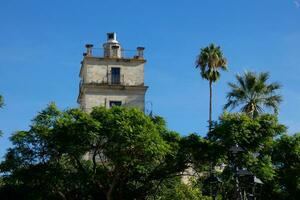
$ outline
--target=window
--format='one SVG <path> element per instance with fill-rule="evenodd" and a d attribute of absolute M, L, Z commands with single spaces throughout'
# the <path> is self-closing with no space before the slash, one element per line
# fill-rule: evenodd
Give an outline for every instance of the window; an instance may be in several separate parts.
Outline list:
<path fill-rule="evenodd" d="M 120 101 L 110 101 L 109 104 L 110 107 L 117 106 L 121 106 L 122 104 L 122 102 Z"/>
<path fill-rule="evenodd" d="M 120 68 L 114 67 L 112 68 L 111 69 L 111 84 L 120 84 Z"/>

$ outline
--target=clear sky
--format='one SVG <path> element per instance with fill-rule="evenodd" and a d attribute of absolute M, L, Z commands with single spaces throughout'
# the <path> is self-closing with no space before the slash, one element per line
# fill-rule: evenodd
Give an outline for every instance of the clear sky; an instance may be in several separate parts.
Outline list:
<path fill-rule="evenodd" d="M 0 0 L 0 92 L 5 98 L 5 108 L 0 110 L 0 129 L 5 133 L 0 140 L 0 157 L 10 145 L 8 138 L 14 131 L 27 129 L 31 119 L 50 102 L 54 100 L 61 109 L 78 106 L 76 102 L 78 91 L 80 63 L 85 43 L 91 43 L 100 48 L 106 39 L 106 32 L 117 32 L 117 37 L 125 49 L 134 49 L 138 46 L 146 46 L 145 55 L 148 61 L 145 68 L 145 83 L 150 87 L 145 98 L 153 103 L 153 110 L 155 114 L 163 116 L 167 121 L 169 128 L 184 135 L 194 132 L 204 135 L 207 129 L 209 88 L 208 83 L 200 78 L 199 72 L 195 68 L 195 60 L 200 48 L 213 42 L 221 46 L 229 62 L 229 71 L 222 73 L 221 80 L 213 87 L 213 119 L 217 119 L 222 111 L 228 89 L 227 82 L 234 81 L 234 74 L 248 70 L 259 72 L 268 70 L 271 74 L 271 81 L 278 81 L 283 85 L 282 94 L 285 100 L 280 107 L 280 121 L 289 127 L 289 133 L 300 131 L 299 113 L 300 109 L 300 77 L 300 0 L 294 0 L 184 0 L 126 0 L 103 1 L 75 0 L 71 1 L 53 0 L 44 1 L 38 0 Z"/>

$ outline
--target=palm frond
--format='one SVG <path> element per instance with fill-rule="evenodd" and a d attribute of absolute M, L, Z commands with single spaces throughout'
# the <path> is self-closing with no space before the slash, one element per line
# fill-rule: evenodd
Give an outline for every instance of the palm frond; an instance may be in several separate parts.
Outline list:
<path fill-rule="evenodd" d="M 238 106 L 239 106 L 240 102 L 236 100 L 228 100 L 228 102 L 224 105 L 223 110 L 227 110 L 229 107 L 231 111 L 232 110 Z"/>
<path fill-rule="evenodd" d="M 243 90 L 246 90 L 246 85 L 244 81 L 244 79 L 241 75 L 237 74 L 235 75 L 237 76 L 235 76 L 237 80 L 239 85 L 240 85 Z"/>
<path fill-rule="evenodd" d="M 281 88 L 282 87 L 281 84 L 280 84 L 276 82 L 269 84 L 266 88 L 266 93 L 272 93 L 276 91 L 274 90 L 277 90 Z"/>
<path fill-rule="evenodd" d="M 265 106 L 268 108 L 269 108 L 273 109 L 274 113 L 277 113 L 279 109 L 278 110 L 279 105 L 282 101 L 282 99 L 283 101 L 282 96 L 278 95 L 271 95 L 273 96 L 268 96 L 270 97 L 265 98 L 264 105 Z"/>
<path fill-rule="evenodd" d="M 223 70 L 227 70 L 227 61 L 225 57 L 223 55 L 222 51 L 220 47 L 215 45 L 216 44 L 210 44 L 210 45 L 206 47 L 201 49 L 199 54 L 195 63 L 196 67 L 196 68 L 200 68 L 200 73 L 202 77 L 203 78 L 209 80 L 213 82 L 216 82 L 220 77 L 219 69 Z"/>
<path fill-rule="evenodd" d="M 259 73 L 258 77 L 257 75 L 259 81 L 261 82 L 265 82 L 264 83 L 268 80 L 270 75 L 269 74 L 268 72 L 261 72 L 263 73 Z"/>
<path fill-rule="evenodd" d="M 280 84 L 276 82 L 268 84 L 267 81 L 270 77 L 269 73 L 265 72 L 257 74 L 253 72 L 246 71 L 243 75 L 236 74 L 236 83 L 228 83 L 231 90 L 227 93 L 227 102 L 224 106 L 224 109 L 231 108 L 235 108 L 241 105 L 241 111 L 246 113 L 250 116 L 255 117 L 265 112 L 264 107 L 273 109 L 275 113 L 278 111 L 279 104 L 282 102 L 282 96 L 278 94 L 274 94 L 278 91 L 277 90 L 281 88 Z"/>
<path fill-rule="evenodd" d="M 237 84 L 229 82 L 228 85 L 231 89 L 238 89 L 239 87 Z"/>

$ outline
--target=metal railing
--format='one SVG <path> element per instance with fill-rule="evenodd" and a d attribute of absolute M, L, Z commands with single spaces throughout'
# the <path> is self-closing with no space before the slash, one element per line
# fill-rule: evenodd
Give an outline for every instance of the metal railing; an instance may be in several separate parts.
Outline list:
<path fill-rule="evenodd" d="M 122 75 L 117 75 L 109 73 L 107 75 L 107 84 L 110 85 L 125 85 L 124 82 L 124 74 Z"/>
<path fill-rule="evenodd" d="M 106 58 L 115 58 L 134 59 L 144 59 L 144 47 L 139 47 L 135 50 L 121 49 L 112 49 L 96 48 L 91 45 L 86 45 L 86 52 L 82 54 L 85 56 L 95 57 Z"/>
<path fill-rule="evenodd" d="M 103 85 L 116 85 L 125 86 L 125 83 L 124 74 L 118 75 L 116 75 L 109 73 L 101 80 L 96 80 L 89 82 L 84 82 L 82 79 L 79 84 L 79 90 L 84 84 L 88 84 Z"/>

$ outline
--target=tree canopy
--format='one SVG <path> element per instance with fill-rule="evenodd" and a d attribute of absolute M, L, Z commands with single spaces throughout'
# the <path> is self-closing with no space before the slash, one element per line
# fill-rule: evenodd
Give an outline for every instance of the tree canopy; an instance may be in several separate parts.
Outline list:
<path fill-rule="evenodd" d="M 276 141 L 273 149 L 272 156 L 273 161 L 276 171 L 277 175 L 275 185 L 276 190 L 275 191 L 277 195 L 278 195 L 280 199 L 287 199 L 296 200 L 300 195 L 300 133 L 293 135 L 284 135 Z"/>
<path fill-rule="evenodd" d="M 97 107 L 89 114 L 78 109 L 58 110 L 54 103 L 45 108 L 32 121 L 29 130 L 15 132 L 10 139 L 14 145 L 8 150 L 4 160 L 0 165 L 1 174 L 0 185 L 0 196 L 4 199 L 144 199 L 152 200 L 157 199 L 210 199 L 205 195 L 210 195 L 209 186 L 206 181 L 212 169 L 222 181 L 222 190 L 217 198 L 226 199 L 232 199 L 234 194 L 234 187 L 232 162 L 235 162 L 241 168 L 245 167 L 263 181 L 261 192 L 263 196 L 269 199 L 296 199 L 299 194 L 300 145 L 299 134 L 291 136 L 285 134 L 286 127 L 279 123 L 276 115 L 264 114 L 254 118 L 242 113 L 225 113 L 213 124 L 211 132 L 205 138 L 193 133 L 185 137 L 167 129 L 165 121 L 160 116 L 150 117 L 138 110 L 119 107 L 108 109 L 101 107 Z M 188 167 L 193 169 L 193 180 L 188 184 L 184 184 L 180 179 Z M 229 151 L 236 143 L 245 150 L 234 160 Z M 248 185 L 241 180 L 240 184 Z"/>
<path fill-rule="evenodd" d="M 26 199 L 52 198 L 57 199 L 96 199 L 100 197 L 108 199 L 143 199 L 154 194 L 161 184 L 168 179 L 176 176 L 186 168 L 185 159 L 180 159 L 181 138 L 177 133 L 167 130 L 162 118 L 156 117 L 152 118 L 145 115 L 139 110 L 120 107 L 115 107 L 108 109 L 101 107 L 95 108 L 90 115 L 78 109 L 71 109 L 64 111 L 59 111 L 53 103 L 34 118 L 28 131 L 18 131 L 10 138 L 14 146 L 9 149 L 4 161 L 1 165 L 1 171 L 4 175 L 3 180 L 6 184 L 1 189 L 0 194 L 9 194 L 11 198 L 17 198 L 21 196 Z"/>
<path fill-rule="evenodd" d="M 233 163 L 240 169 L 247 169 L 258 178 L 262 180 L 263 184 L 260 189 L 260 195 L 267 199 L 297 199 L 300 191 L 300 178 L 299 180 L 300 164 L 299 155 L 300 145 L 299 134 L 291 135 L 286 135 L 286 127 L 279 123 L 276 115 L 264 114 L 254 118 L 242 113 L 224 113 L 220 118 L 218 122 L 214 123 L 211 131 L 207 136 L 207 138 L 203 138 L 193 135 L 190 141 L 194 146 L 192 153 L 193 155 L 193 163 L 201 163 L 200 171 L 205 172 L 204 166 L 208 166 L 209 162 L 213 164 L 215 171 L 223 182 L 221 195 L 223 199 L 234 199 L 234 172 Z M 234 158 L 229 150 L 236 144 L 244 150 Z M 243 182 L 242 178 L 239 184 L 246 186 L 250 184 L 249 180 Z M 196 155 L 202 152 L 204 147 L 207 156 Z M 205 147 L 205 143 L 210 144 L 210 148 Z M 199 179 L 203 185 L 203 179 Z M 208 167 L 205 170 L 209 172 Z"/>

